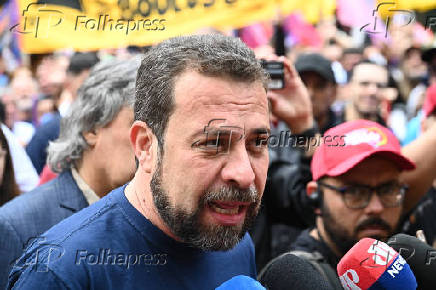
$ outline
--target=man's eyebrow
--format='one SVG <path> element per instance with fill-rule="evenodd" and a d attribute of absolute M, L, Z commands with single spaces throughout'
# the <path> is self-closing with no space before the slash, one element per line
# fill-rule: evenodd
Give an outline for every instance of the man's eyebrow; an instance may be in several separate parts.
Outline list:
<path fill-rule="evenodd" d="M 346 183 L 345 186 L 360 186 L 364 187 L 375 188 L 372 186 L 367 184 L 363 184 L 357 181 L 350 181 Z M 388 185 L 393 183 L 397 183 L 399 182 L 398 179 L 395 178 L 388 180 L 381 183 L 374 187 L 378 187 Z"/>
<path fill-rule="evenodd" d="M 265 134 L 270 135 L 271 133 L 270 129 L 268 128 L 254 128 L 252 129 L 247 133 L 257 135 Z"/>
<path fill-rule="evenodd" d="M 194 132 L 191 136 L 191 138 L 195 138 L 202 137 L 206 136 L 207 134 L 216 135 L 220 134 L 221 135 L 230 135 L 230 132 L 233 132 L 238 133 L 243 132 L 244 128 L 236 126 L 206 126 Z"/>

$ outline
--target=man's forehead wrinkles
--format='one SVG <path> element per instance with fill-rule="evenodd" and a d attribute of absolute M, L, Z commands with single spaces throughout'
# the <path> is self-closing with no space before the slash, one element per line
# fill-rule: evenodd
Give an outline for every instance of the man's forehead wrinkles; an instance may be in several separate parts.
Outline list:
<path fill-rule="evenodd" d="M 194 102 L 187 106 L 179 106 L 178 111 L 180 115 L 194 117 L 194 115 L 203 114 L 207 113 L 212 114 L 219 116 L 223 113 L 228 114 L 239 117 L 252 113 L 258 113 L 268 115 L 268 104 L 265 100 L 265 104 L 252 103 L 248 104 L 236 104 L 231 102 L 227 103 L 215 104 L 206 104 L 198 102 Z M 213 115 L 208 115 L 209 118 Z"/>
<path fill-rule="evenodd" d="M 267 112 L 267 107 L 266 103 L 265 106 L 259 104 L 253 103 L 242 104 L 238 103 L 228 102 L 230 103 L 220 104 L 205 104 L 204 107 L 209 108 L 210 108 L 215 111 L 220 112 L 236 111 L 237 112 L 248 112 L 259 111 L 263 112 L 263 111 Z"/>
<path fill-rule="evenodd" d="M 264 103 L 265 107 L 267 105 L 267 101 L 266 94 L 263 103 L 258 95 L 250 94 L 245 94 L 243 92 L 237 95 L 231 94 L 218 94 L 220 93 L 212 94 L 201 94 L 195 95 L 189 100 L 187 100 L 187 105 L 193 105 L 216 106 L 225 106 L 229 105 L 229 106 L 233 105 L 237 106 L 252 105 L 259 105 Z"/>

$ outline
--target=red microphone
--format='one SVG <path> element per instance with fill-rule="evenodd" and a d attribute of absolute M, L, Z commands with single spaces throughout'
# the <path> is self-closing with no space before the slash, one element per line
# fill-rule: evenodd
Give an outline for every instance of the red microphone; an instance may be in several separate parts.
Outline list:
<path fill-rule="evenodd" d="M 364 238 L 357 243 L 346 253 L 337 266 L 337 271 L 342 285 L 344 289 L 369 289 L 373 290 L 378 289 L 416 289 L 417 283 L 414 274 L 405 260 L 393 249 L 387 245 L 387 244 L 371 238 Z"/>

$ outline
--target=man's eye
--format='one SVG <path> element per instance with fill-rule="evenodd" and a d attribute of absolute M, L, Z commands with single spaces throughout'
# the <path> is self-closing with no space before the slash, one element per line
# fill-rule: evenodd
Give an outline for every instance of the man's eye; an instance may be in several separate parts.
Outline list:
<path fill-rule="evenodd" d="M 355 197 L 357 197 L 367 192 L 365 188 L 363 188 L 352 186 L 349 187 L 347 187 L 345 191 L 347 195 Z"/>
<path fill-rule="evenodd" d="M 214 153 L 220 153 L 225 152 L 229 149 L 230 143 L 228 139 L 226 138 L 208 138 L 208 139 L 201 141 L 199 141 L 195 143 L 195 147 L 196 147 L 207 152 Z"/>
<path fill-rule="evenodd" d="M 259 136 L 257 137 L 252 139 L 249 143 L 250 146 L 253 147 L 254 150 L 258 150 L 259 151 L 264 149 L 267 148 L 268 144 L 268 138 L 265 136 Z"/>
<path fill-rule="evenodd" d="M 379 194 L 384 195 L 388 195 L 394 193 L 399 193 L 400 191 L 401 186 L 399 184 L 395 183 L 389 183 L 379 187 L 378 190 Z"/>
<path fill-rule="evenodd" d="M 209 147 L 221 147 L 226 146 L 227 143 L 228 145 L 228 140 L 227 140 L 224 138 L 209 138 L 211 139 L 207 140 L 206 145 Z"/>
<path fill-rule="evenodd" d="M 257 138 L 255 141 L 255 145 L 259 147 L 265 147 L 269 144 L 267 144 L 268 142 L 268 138 Z"/>

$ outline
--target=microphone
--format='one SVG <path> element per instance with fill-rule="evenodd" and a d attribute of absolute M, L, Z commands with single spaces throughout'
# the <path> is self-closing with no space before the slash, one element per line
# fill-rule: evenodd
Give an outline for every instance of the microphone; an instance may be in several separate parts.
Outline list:
<path fill-rule="evenodd" d="M 245 290 L 266 290 L 259 282 L 250 277 L 242 275 L 241 275 L 233 277 L 229 280 L 228 280 L 215 289 L 216 290 L 232 290 L 236 289 Z"/>
<path fill-rule="evenodd" d="M 286 290 L 290 289 L 309 290 L 329 290 L 333 289 L 328 282 L 309 262 L 290 253 L 285 253 L 268 263 L 260 273 L 258 279 L 262 285 L 266 287 L 269 290 Z"/>
<path fill-rule="evenodd" d="M 396 234 L 387 241 L 387 244 L 396 250 L 409 264 L 417 280 L 419 289 L 436 289 L 436 249 L 430 246 L 416 238 L 415 237 L 403 234 Z"/>
<path fill-rule="evenodd" d="M 363 238 L 350 249 L 343 257 L 337 265 L 337 272 L 342 285 L 344 289 L 369 289 L 373 290 L 380 289 L 416 289 L 417 283 L 414 274 L 403 257 L 385 243 L 371 238 Z"/>

